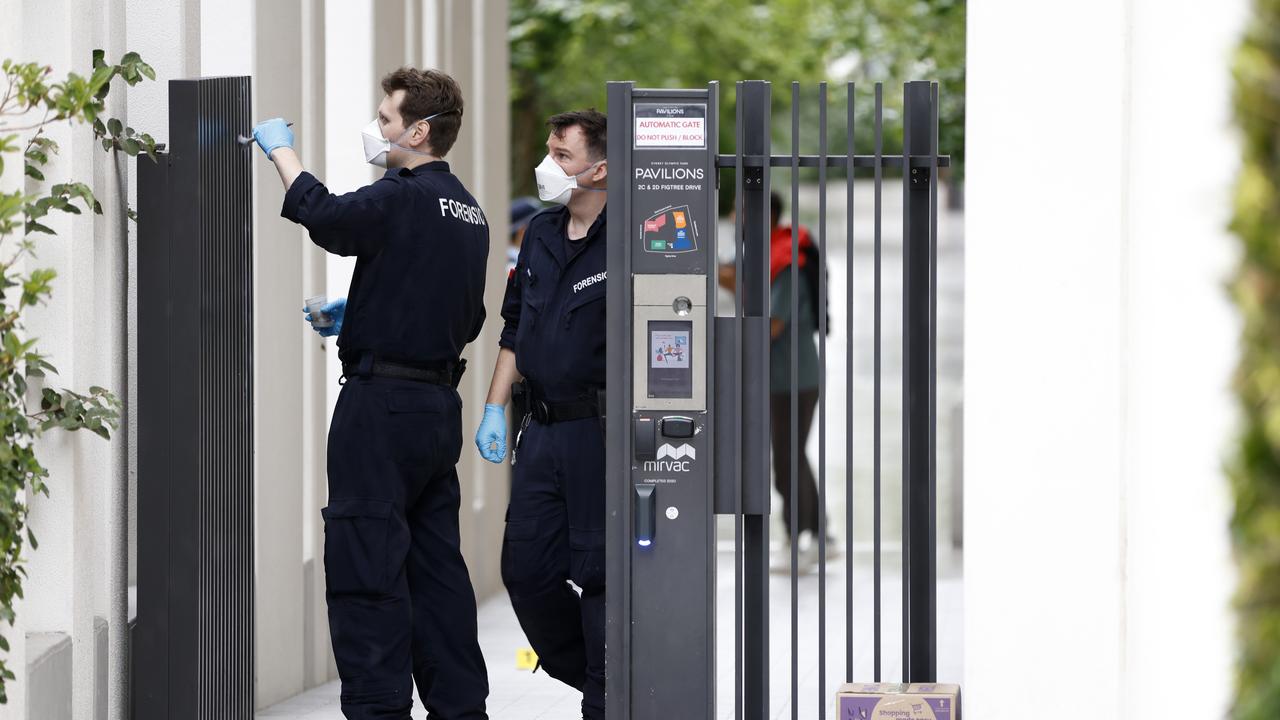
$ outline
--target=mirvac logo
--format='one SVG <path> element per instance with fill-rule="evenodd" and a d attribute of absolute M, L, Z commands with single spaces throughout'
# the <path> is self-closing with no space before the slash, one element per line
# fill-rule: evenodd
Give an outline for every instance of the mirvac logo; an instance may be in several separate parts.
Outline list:
<path fill-rule="evenodd" d="M 677 447 L 665 443 L 658 448 L 656 455 L 657 460 L 644 461 L 644 472 L 690 472 L 691 461 L 696 459 L 696 449 L 687 443 Z"/>

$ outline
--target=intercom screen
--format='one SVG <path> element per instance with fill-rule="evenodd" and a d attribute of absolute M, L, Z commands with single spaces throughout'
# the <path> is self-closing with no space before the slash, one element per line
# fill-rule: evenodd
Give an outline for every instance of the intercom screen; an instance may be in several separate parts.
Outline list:
<path fill-rule="evenodd" d="M 648 396 L 654 398 L 691 398 L 693 387 L 692 350 L 692 321 L 648 321 L 649 343 L 648 382 Z"/>

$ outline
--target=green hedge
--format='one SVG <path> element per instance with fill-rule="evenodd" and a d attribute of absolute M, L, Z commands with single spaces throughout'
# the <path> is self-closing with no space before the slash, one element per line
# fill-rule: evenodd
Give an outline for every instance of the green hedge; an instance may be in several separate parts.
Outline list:
<path fill-rule="evenodd" d="M 1236 189 L 1232 229 L 1242 243 L 1242 261 L 1230 288 L 1244 318 L 1240 363 L 1235 381 L 1244 426 L 1228 470 L 1235 501 L 1230 528 L 1241 579 L 1236 600 L 1239 625 L 1239 649 L 1236 697 L 1231 716 L 1237 720 L 1275 720 L 1280 717 L 1280 191 L 1280 0 L 1253 0 L 1252 17 L 1234 61 L 1234 110 L 1242 138 L 1243 162 Z"/>

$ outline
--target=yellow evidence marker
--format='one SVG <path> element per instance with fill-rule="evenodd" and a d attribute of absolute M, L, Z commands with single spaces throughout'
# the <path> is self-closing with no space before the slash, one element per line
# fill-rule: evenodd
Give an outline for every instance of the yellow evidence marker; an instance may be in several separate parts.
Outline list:
<path fill-rule="evenodd" d="M 516 654 L 516 669 L 533 671 L 537 663 L 537 656 L 532 648 L 518 648 Z"/>

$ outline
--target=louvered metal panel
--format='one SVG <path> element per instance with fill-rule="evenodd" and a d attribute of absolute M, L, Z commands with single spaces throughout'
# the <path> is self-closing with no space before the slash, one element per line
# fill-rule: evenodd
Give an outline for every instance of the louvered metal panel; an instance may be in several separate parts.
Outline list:
<path fill-rule="evenodd" d="M 254 702 L 253 641 L 253 278 L 251 149 L 235 141 L 250 125 L 250 81 L 246 76 L 169 82 L 169 151 L 156 162 L 138 159 L 138 612 L 132 651 L 134 716 L 140 720 L 168 718 L 252 718 Z"/>

